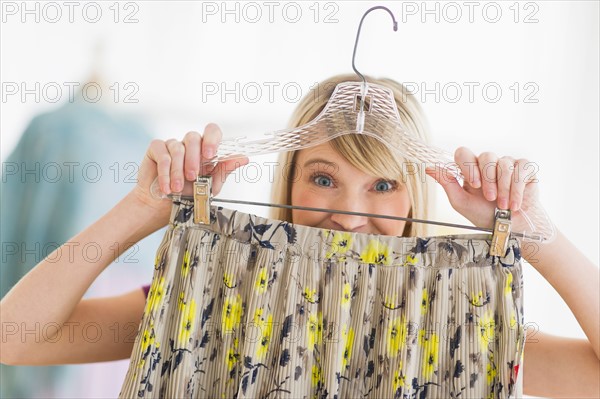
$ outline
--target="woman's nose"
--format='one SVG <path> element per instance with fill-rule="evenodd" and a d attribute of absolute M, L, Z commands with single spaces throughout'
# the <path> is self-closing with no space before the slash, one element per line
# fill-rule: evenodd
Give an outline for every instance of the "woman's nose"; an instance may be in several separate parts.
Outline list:
<path fill-rule="evenodd" d="M 357 231 L 362 227 L 367 225 L 368 221 L 368 217 L 364 216 L 355 215 L 339 213 L 331 213 L 331 221 L 338 225 L 340 230 L 349 231 L 347 232 Z M 368 213 L 368 210 L 361 207 L 357 200 L 356 201 L 349 198 L 338 203 L 333 209 L 344 211 Z"/>

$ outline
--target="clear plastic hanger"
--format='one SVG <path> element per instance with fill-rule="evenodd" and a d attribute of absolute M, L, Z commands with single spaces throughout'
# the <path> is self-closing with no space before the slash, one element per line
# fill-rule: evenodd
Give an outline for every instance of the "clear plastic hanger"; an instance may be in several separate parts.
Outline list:
<path fill-rule="evenodd" d="M 378 139 L 392 151 L 414 166 L 419 173 L 423 173 L 426 167 L 441 167 L 450 175 L 455 177 L 460 181 L 464 179 L 451 154 L 427 144 L 407 133 L 400 118 L 392 90 L 385 86 L 365 82 L 365 78 L 356 68 L 354 63 L 359 36 L 364 19 L 369 12 L 378 9 L 384 9 L 391 15 L 394 24 L 393 29 L 397 31 L 397 23 L 392 12 L 384 6 L 375 6 L 366 11 L 359 24 L 353 53 L 352 64 L 354 71 L 362 78 L 362 82 L 344 82 L 337 85 L 321 113 L 314 119 L 303 126 L 266 133 L 265 138 L 249 139 L 242 137 L 222 141 L 214 158 L 202 163 L 215 165 L 221 161 L 272 153 L 292 151 L 315 146 L 346 134 L 364 134 Z M 313 208 L 302 208 L 321 212 L 353 214 L 457 227 L 494 233 L 494 237 L 502 235 L 505 242 L 511 234 L 526 240 L 548 243 L 555 237 L 556 232 L 553 224 L 539 202 L 525 199 L 519 211 L 523 217 L 524 223 L 510 225 L 511 211 L 496 209 L 496 227 L 490 229 L 410 218 Z M 211 179 L 206 176 L 199 176 L 195 185 L 196 208 L 202 210 L 203 215 L 197 219 L 201 222 L 208 220 L 211 201 L 289 208 L 294 209 L 301 208 L 294 206 L 212 198 L 210 190 Z M 181 192 L 166 196 L 160 190 L 156 178 L 151 187 L 151 193 L 156 198 L 174 198 L 181 197 Z"/>

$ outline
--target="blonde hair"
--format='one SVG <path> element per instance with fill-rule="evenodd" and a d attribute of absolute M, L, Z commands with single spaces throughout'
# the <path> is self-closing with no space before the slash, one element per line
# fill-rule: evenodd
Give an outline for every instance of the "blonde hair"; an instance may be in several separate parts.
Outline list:
<path fill-rule="evenodd" d="M 407 217 L 427 220 L 429 204 L 427 181 L 420 181 L 418 172 L 405 175 L 403 165 L 405 160 L 395 155 L 378 139 L 365 135 L 345 134 L 329 141 L 333 148 L 353 166 L 370 175 L 399 181 L 406 185 L 410 197 L 411 209 Z M 386 86 L 392 89 L 401 119 L 408 133 L 417 137 L 424 142 L 428 142 L 428 124 L 419 103 L 402 84 L 387 78 L 377 79 L 365 76 L 367 82 Z M 309 92 L 299 103 L 289 121 L 288 127 L 293 128 L 303 125 L 316 118 L 326 105 L 337 84 L 348 81 L 362 81 L 358 76 L 351 74 L 333 76 L 319 83 L 317 93 Z M 291 205 L 291 189 L 294 176 L 296 151 L 280 153 L 275 172 L 275 179 L 271 196 L 273 203 Z M 403 236 L 428 236 L 427 224 L 413 223 L 409 221 L 405 225 Z M 271 208 L 271 218 L 293 222 L 291 209 Z"/>

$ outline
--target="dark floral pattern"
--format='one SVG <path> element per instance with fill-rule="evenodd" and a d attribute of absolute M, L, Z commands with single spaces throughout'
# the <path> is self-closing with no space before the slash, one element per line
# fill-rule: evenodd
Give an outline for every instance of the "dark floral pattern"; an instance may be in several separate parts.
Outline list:
<path fill-rule="evenodd" d="M 522 290 L 523 281 L 519 243 L 512 237 L 505 257 L 489 256 L 490 236 L 485 234 L 430 237 L 397 237 L 324 230 L 259 217 L 213 206 L 210 226 L 195 225 L 191 216 L 192 202 L 184 199 L 173 203 L 171 223 L 158 250 L 154 273 L 129 368 L 119 397 L 222 398 L 505 398 L 521 396 L 522 359 L 525 339 Z"/>

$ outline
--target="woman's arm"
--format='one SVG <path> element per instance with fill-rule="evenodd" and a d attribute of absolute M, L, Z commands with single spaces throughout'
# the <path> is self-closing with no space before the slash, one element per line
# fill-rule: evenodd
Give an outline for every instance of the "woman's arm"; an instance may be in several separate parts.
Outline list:
<path fill-rule="evenodd" d="M 526 341 L 524 361 L 524 393 L 528 395 L 577 398 L 590 397 L 600 397 L 600 270 L 589 260 L 561 233 L 557 231 L 557 236 L 551 244 L 523 245 L 523 257 L 553 286 L 569 307 L 589 340 L 558 337 L 530 330 Z"/>
<path fill-rule="evenodd" d="M 0 321 L 2 325 L 2 346 L 0 362 L 10 364 L 21 363 L 37 351 L 55 351 L 58 345 L 51 346 L 58 332 L 62 336 L 61 341 L 68 342 L 62 338 L 83 334 L 80 330 L 83 325 L 78 326 L 72 323 L 67 323 L 87 290 L 102 271 L 117 257 L 129 247 L 166 224 L 168 217 L 168 207 L 154 208 L 143 202 L 132 192 L 124 198 L 104 216 L 49 255 L 20 280 L 0 301 Z M 100 250 L 98 259 L 89 259 L 84 249 L 92 245 Z M 80 314 L 81 321 L 93 316 Z M 110 331 L 100 331 L 105 338 L 109 335 Z M 89 328 L 89 334 L 96 333 Z M 113 320 L 118 321 L 117 314 Z"/>
<path fill-rule="evenodd" d="M 596 358 L 600 359 L 600 269 L 583 255 L 559 230 L 555 239 L 551 244 L 524 245 L 522 250 L 523 256 L 554 288 L 560 295 L 569 307 L 582 328 L 588 339 Z"/>
<path fill-rule="evenodd" d="M 163 193 L 181 192 L 189 196 L 193 182 L 199 173 L 213 175 L 213 195 L 218 193 L 228 174 L 247 163 L 247 158 L 218 162 L 215 167 L 205 165 L 200 161 L 215 157 L 223 134 L 216 124 L 207 124 L 203 136 L 196 132 L 188 132 L 183 140 L 152 140 L 140 167 L 135 188 L 103 217 L 48 256 L 19 281 L 0 301 L 0 323 L 2 327 L 0 362 L 8 364 L 53 364 L 75 362 L 79 363 L 123 358 L 131 353 L 132 327 L 137 332 L 144 301 L 142 289 L 117 297 L 82 300 L 83 296 L 95 279 L 112 261 L 133 244 L 167 224 L 172 206 L 172 202 L 153 198 L 150 194 L 150 185 L 157 178 Z M 86 257 L 85 247 L 91 245 L 100 249 L 100 258 L 91 260 Z M 75 328 L 91 326 L 84 334 Z M 96 340 L 99 326 L 100 339 Z"/>
<path fill-rule="evenodd" d="M 577 319 L 588 339 L 575 339 L 553 336 L 530 330 L 525 346 L 524 367 L 524 393 L 543 396 L 576 398 L 589 397 L 599 397 L 600 369 L 600 326 L 599 269 L 559 232 L 553 243 L 534 246 L 529 243 L 522 248 L 523 257 L 552 285 L 565 301 Z M 518 211 L 524 202 L 533 203 L 537 200 L 537 177 L 531 174 L 530 163 L 527 159 L 516 159 L 506 156 L 500 158 L 491 152 L 485 152 L 477 156 L 466 147 L 459 147 L 455 153 L 455 161 L 459 166 L 465 181 L 462 186 L 454 177 L 441 173 L 440 168 L 427 168 L 426 173 L 441 184 L 453 208 L 479 227 L 492 227 L 495 208 L 510 209 L 514 212 Z M 519 213 L 513 213 L 513 224 L 525 225 Z"/>

